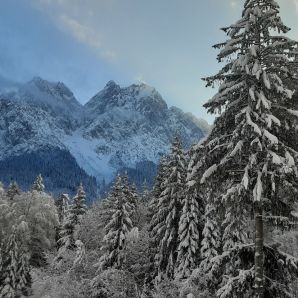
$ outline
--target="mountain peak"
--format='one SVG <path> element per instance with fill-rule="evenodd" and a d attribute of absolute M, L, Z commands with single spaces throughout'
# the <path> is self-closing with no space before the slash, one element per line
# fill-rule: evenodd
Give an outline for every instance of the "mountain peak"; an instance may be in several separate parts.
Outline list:
<path fill-rule="evenodd" d="M 128 89 L 134 89 L 137 94 L 139 98 L 151 96 L 153 96 L 158 93 L 154 87 L 150 86 L 147 84 L 143 82 L 137 82 L 139 83 L 135 83 L 128 87 Z"/>
<path fill-rule="evenodd" d="M 31 82 L 35 82 L 33 83 L 37 82 L 36 83 L 45 81 L 47 81 L 43 79 L 39 76 L 35 76 L 29 81 Z"/>
<path fill-rule="evenodd" d="M 50 88 L 50 82 L 46 80 L 45 80 L 38 76 L 34 76 L 27 84 L 27 85 L 32 86 L 34 86 L 38 88 L 39 89 L 44 89 L 46 87 Z"/>
<path fill-rule="evenodd" d="M 140 112 L 157 110 L 159 111 L 167 109 L 167 105 L 155 88 L 152 87 L 143 82 L 135 83 L 127 87 L 122 88 L 117 84 L 113 81 L 109 81 L 104 88 L 104 89 L 91 98 L 89 102 L 86 103 L 86 107 L 91 110 L 93 114 L 100 114 L 104 112 L 109 109 L 118 108 L 120 107 L 129 110 L 139 111 Z"/>
<path fill-rule="evenodd" d="M 72 127 L 72 123 L 79 120 L 82 114 L 83 107 L 76 99 L 74 95 L 68 87 L 64 83 L 60 82 L 51 82 L 44 79 L 38 76 L 37 76 L 25 84 L 21 86 L 15 94 L 10 98 L 27 104 L 34 104 L 35 107 L 39 107 L 48 112 L 59 121 L 64 123 L 64 127 L 68 130 Z"/>
<path fill-rule="evenodd" d="M 121 88 L 115 81 L 111 80 L 107 82 L 103 90 L 101 91 L 96 95 L 94 96 L 100 95 L 101 97 L 104 96 L 113 96 L 119 93 L 121 89 Z"/>
<path fill-rule="evenodd" d="M 116 87 L 119 87 L 119 85 L 114 82 L 116 81 L 111 80 L 107 82 L 105 88 L 109 88 L 114 87 L 112 88 Z"/>
<path fill-rule="evenodd" d="M 37 95 L 34 91 L 34 89 L 43 94 L 52 96 L 58 99 L 63 99 L 63 100 L 76 102 L 74 95 L 70 89 L 62 82 L 58 81 L 59 82 L 51 82 L 42 78 L 38 76 L 34 76 L 32 80 L 28 82 L 25 86 L 26 91 L 30 93 L 34 92 L 36 96 Z M 40 96 L 42 94 L 39 94 L 39 98 Z"/>

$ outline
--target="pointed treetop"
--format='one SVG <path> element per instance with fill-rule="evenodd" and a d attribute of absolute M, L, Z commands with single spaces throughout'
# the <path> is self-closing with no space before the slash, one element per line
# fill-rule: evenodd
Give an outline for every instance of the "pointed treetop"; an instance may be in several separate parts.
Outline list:
<path fill-rule="evenodd" d="M 7 193 L 6 194 L 9 199 L 12 200 L 15 196 L 20 194 L 20 190 L 18 184 L 17 185 L 16 181 L 12 181 L 14 182 L 11 182 L 7 190 Z"/>
<path fill-rule="evenodd" d="M 81 181 L 78 189 L 78 194 L 85 196 L 85 193 L 84 188 L 82 183 Z"/>
<path fill-rule="evenodd" d="M 78 189 L 77 193 L 73 199 L 73 202 L 70 213 L 71 212 L 73 214 L 74 218 L 74 222 L 78 223 L 79 222 L 80 222 L 82 216 L 86 213 L 87 209 L 86 202 L 86 196 L 82 183 L 81 183 Z"/>
<path fill-rule="evenodd" d="M 33 182 L 32 191 L 43 192 L 45 188 L 44 184 L 43 183 L 43 179 L 41 175 L 42 174 L 39 174 L 36 179 L 34 183 Z"/>

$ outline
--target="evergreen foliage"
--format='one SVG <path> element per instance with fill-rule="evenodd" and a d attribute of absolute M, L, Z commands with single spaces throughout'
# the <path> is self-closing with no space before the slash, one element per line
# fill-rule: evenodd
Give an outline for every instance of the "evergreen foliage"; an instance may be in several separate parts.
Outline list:
<path fill-rule="evenodd" d="M 57 208 L 59 220 L 59 223 L 62 224 L 67 216 L 70 206 L 70 199 L 68 194 L 64 193 L 60 195 L 59 199 L 55 201 Z"/>
<path fill-rule="evenodd" d="M 106 212 L 109 216 L 109 220 L 104 228 L 105 233 L 103 241 L 104 241 L 104 245 L 103 249 L 104 253 L 100 259 L 98 265 L 100 270 L 111 268 L 121 269 L 124 258 L 124 253 L 126 245 L 126 239 L 129 232 L 133 228 L 132 219 L 135 207 L 134 202 L 134 196 L 128 187 L 126 176 L 118 176 L 118 177 L 114 185 L 105 202 Z"/>
<path fill-rule="evenodd" d="M 89 200 L 97 198 L 97 183 L 95 178 L 88 175 L 86 173 L 83 169 L 79 167 L 74 157 L 68 151 L 57 148 L 47 148 L 49 149 L 38 150 L 34 152 L 24 153 L 16 156 L 12 156 L 2 160 L 0 160 L 0 179 L 6 186 L 12 181 L 17 181 L 21 189 L 31 191 L 32 183 L 40 172 L 44 178 L 47 190 L 55 195 L 66 192 L 72 196 L 76 194 L 77 187 L 81 181 L 83 184 Z"/>
<path fill-rule="evenodd" d="M 179 226 L 179 241 L 176 276 L 182 278 L 189 277 L 194 269 L 198 267 L 201 258 L 200 253 L 200 245 L 204 223 L 205 200 L 201 190 L 201 185 L 195 182 L 195 178 L 198 174 L 198 170 L 197 165 L 201 163 L 201 158 L 202 152 L 199 150 L 200 146 L 192 146 L 188 153 L 189 157 L 186 184 L 184 188 L 184 194 L 182 202 L 182 211 Z"/>
<path fill-rule="evenodd" d="M 220 72 L 214 76 L 206 78 L 207 86 L 220 85 L 218 92 L 205 106 L 210 113 L 219 113 L 212 131 L 205 142 L 207 169 L 200 180 L 213 188 L 217 187 L 221 193 L 218 200 L 209 200 L 209 213 L 215 208 L 213 213 L 220 214 L 223 207 L 223 220 L 220 224 L 222 229 L 221 238 L 222 251 L 217 252 L 219 258 L 209 258 L 211 267 L 220 271 L 219 284 L 217 295 L 221 297 L 233 297 L 242 294 L 251 295 L 252 282 L 255 282 L 256 290 L 255 295 L 261 297 L 264 290 L 263 283 L 273 298 L 273 294 L 281 290 L 287 298 L 287 290 L 277 282 L 278 277 L 273 274 L 262 260 L 262 254 L 269 251 L 261 250 L 263 238 L 257 238 L 255 272 L 252 260 L 241 257 L 240 249 L 252 242 L 248 238 L 249 219 L 251 215 L 257 218 L 276 216 L 280 217 L 289 216 L 294 207 L 295 199 L 288 193 L 297 194 L 297 163 L 298 153 L 293 146 L 290 136 L 294 136 L 298 113 L 295 109 L 296 104 L 292 97 L 293 93 L 288 82 L 297 82 L 294 59 L 297 54 L 297 43 L 288 38 L 275 33 L 286 33 L 290 30 L 282 22 L 279 16 L 279 6 L 274 0 L 246 0 L 241 19 L 223 30 L 228 36 L 228 41 L 214 46 L 219 49 L 218 62 L 228 61 Z M 204 246 L 216 248 L 214 240 L 205 228 Z M 219 266 L 221 258 L 231 251 L 235 252 L 235 258 L 225 258 L 227 262 L 224 267 Z M 264 264 L 265 283 L 262 272 Z M 208 219 L 205 225 L 212 226 Z M 282 189 L 284 195 L 280 196 Z"/>
<path fill-rule="evenodd" d="M 182 278 L 188 277 L 191 273 L 198 265 L 200 253 L 200 222 L 202 215 L 200 211 L 200 207 L 198 201 L 198 195 L 196 191 L 191 191 L 187 190 L 189 191 L 185 191 L 184 196 L 182 202 L 182 210 L 178 230 L 178 241 L 179 243 L 178 248 L 177 263 L 176 276 Z"/>
<path fill-rule="evenodd" d="M 75 247 L 75 224 L 74 224 L 72 215 L 71 215 L 69 211 L 64 218 L 59 234 L 58 244 L 60 252 L 64 251 L 66 249 L 74 249 Z"/>
<path fill-rule="evenodd" d="M 7 241 L 1 243 L 0 250 L 0 297 L 7 298 L 12 298 L 19 297 L 22 295 L 26 296 L 29 294 L 29 290 L 31 286 L 31 278 L 30 273 L 29 260 L 28 256 L 22 249 L 20 245 L 21 242 L 17 240 L 17 235 L 15 227 L 13 226 L 11 231 L 11 235 L 5 240 Z"/>
<path fill-rule="evenodd" d="M 70 212 L 72 220 L 74 224 L 78 224 L 81 220 L 82 216 L 86 213 L 87 208 L 86 203 L 86 196 L 82 183 L 81 183 L 78 189 L 77 193 L 73 199 L 73 201 Z"/>
<path fill-rule="evenodd" d="M 6 195 L 10 200 L 13 200 L 15 196 L 20 194 L 20 190 L 18 184 L 17 185 L 16 181 L 12 181 L 14 182 L 11 182 L 7 190 Z"/>
<path fill-rule="evenodd" d="M 41 175 L 42 174 L 39 174 L 34 182 L 33 186 L 32 187 L 32 191 L 43 192 L 45 188 L 44 184 L 43 183 L 43 179 Z"/>
<path fill-rule="evenodd" d="M 77 246 L 75 245 L 76 239 L 75 230 L 76 232 L 76 226 L 80 224 L 83 216 L 87 212 L 87 207 L 85 203 L 86 199 L 86 195 L 82 185 L 81 183 L 71 205 L 68 205 L 68 196 L 64 195 L 62 197 L 62 208 L 64 209 L 63 220 L 59 235 L 58 245 L 60 246 L 60 254 L 66 249 L 73 249 Z M 61 216 L 62 218 L 62 213 Z"/>
<path fill-rule="evenodd" d="M 163 273 L 170 278 L 174 278 L 174 271 L 176 264 L 179 242 L 179 222 L 181 217 L 183 193 L 186 177 L 186 162 L 185 155 L 180 141 L 177 137 L 173 144 L 171 153 L 167 160 L 166 164 L 162 166 L 162 172 L 157 179 L 156 186 L 154 190 L 156 202 L 156 212 L 153 216 L 151 224 L 154 241 L 154 245 L 157 245 L 157 253 L 155 257 L 156 266 L 160 278 Z"/>

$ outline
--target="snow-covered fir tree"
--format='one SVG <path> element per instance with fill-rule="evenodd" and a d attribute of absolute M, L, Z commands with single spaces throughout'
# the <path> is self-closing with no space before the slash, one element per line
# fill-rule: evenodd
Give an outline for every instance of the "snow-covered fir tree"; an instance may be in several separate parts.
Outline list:
<path fill-rule="evenodd" d="M 10 200 L 14 200 L 13 199 L 15 196 L 20 194 L 20 190 L 18 184 L 17 185 L 16 181 L 12 181 L 14 182 L 11 182 L 7 189 L 6 194 L 6 195 Z"/>
<path fill-rule="evenodd" d="M 155 263 L 159 278 L 164 274 L 170 278 L 174 278 L 174 271 L 176 264 L 179 242 L 179 224 L 181 216 L 182 206 L 182 199 L 183 199 L 186 176 L 186 161 L 185 156 L 180 139 L 176 137 L 171 149 L 171 153 L 167 160 L 166 166 L 163 170 L 161 185 L 157 187 L 162 191 L 156 199 L 156 212 L 153 216 L 151 224 L 152 233 L 154 238 L 154 245 L 157 245 L 157 253 L 155 256 Z"/>
<path fill-rule="evenodd" d="M 188 277 L 197 266 L 200 259 L 200 244 L 204 219 L 204 212 L 205 204 L 203 195 L 200 191 L 201 186 L 197 183 L 196 183 L 194 178 L 197 174 L 197 167 L 195 167 L 200 161 L 199 157 L 203 154 L 198 150 L 198 146 L 194 145 L 188 152 L 189 158 L 186 183 L 182 203 L 182 211 L 179 224 L 179 241 L 176 276 L 183 278 Z"/>
<path fill-rule="evenodd" d="M 158 210 L 158 206 L 159 198 L 164 189 L 164 182 L 167 178 L 167 163 L 168 157 L 163 155 L 159 162 L 159 166 L 158 171 L 152 191 L 150 200 L 148 204 L 148 209 L 147 214 L 149 221 L 148 230 L 150 242 L 149 249 L 149 265 L 151 273 L 147 278 L 147 283 L 146 287 L 150 287 L 150 285 L 156 276 L 158 271 L 158 269 L 155 263 L 155 257 L 158 252 L 159 248 L 158 249 L 159 240 L 157 236 L 156 238 L 157 231 L 155 228 L 158 223 L 158 218 L 155 216 Z"/>
<path fill-rule="evenodd" d="M 61 194 L 59 198 L 59 199 L 55 201 L 55 206 L 56 204 L 57 209 L 59 224 L 56 228 L 56 239 L 57 245 L 59 248 L 64 245 L 67 241 L 66 242 L 66 238 L 62 241 L 61 238 L 66 237 L 73 234 L 73 230 L 71 229 L 69 230 L 70 227 L 75 227 L 67 222 L 69 214 L 70 204 L 70 199 L 68 194 Z"/>
<path fill-rule="evenodd" d="M 28 252 L 25 251 L 21 249 L 19 249 L 17 257 L 18 257 L 18 265 L 17 274 L 18 278 L 17 287 L 18 293 L 22 293 L 25 296 L 29 296 L 31 292 L 32 278 L 30 272 L 30 267 L 29 260 L 30 260 Z"/>
<path fill-rule="evenodd" d="M 120 269 L 122 265 L 125 253 L 124 252 L 126 245 L 126 239 L 127 235 L 132 228 L 132 218 L 134 214 L 134 210 L 135 206 L 132 200 L 132 193 L 128 191 L 127 184 L 127 176 L 118 176 L 105 202 L 106 214 L 109 214 L 109 219 L 104 229 L 105 233 L 103 241 L 104 241 L 103 254 L 98 263 L 99 271 L 109 268 L 115 268 Z"/>
<path fill-rule="evenodd" d="M 61 228 L 59 232 L 58 243 L 59 249 L 61 253 L 65 251 L 65 249 L 74 249 L 75 247 L 75 228 L 76 226 L 73 220 L 73 216 L 72 216 L 70 211 L 69 211 L 64 218 Z"/>
<path fill-rule="evenodd" d="M 221 114 L 215 121 L 214 127 L 205 144 L 207 152 L 206 162 L 208 166 L 200 181 L 222 192 L 220 199 L 212 202 L 215 213 L 219 213 L 224 206 L 224 219 L 221 223 L 223 251 L 219 252 L 219 256 L 211 260 L 213 268 L 224 268 L 217 292 L 218 297 L 234 297 L 241 295 L 254 295 L 258 297 L 288 297 L 290 292 L 287 288 L 291 274 L 295 269 L 296 260 L 290 258 L 283 268 L 277 271 L 271 269 L 284 261 L 284 254 L 275 249 L 273 255 L 271 247 L 267 243 L 263 248 L 263 220 L 277 219 L 280 224 L 291 221 L 290 215 L 295 203 L 290 193 L 297 194 L 297 163 L 298 153 L 293 146 L 290 136 L 296 136 L 298 113 L 295 109 L 297 105 L 292 98 L 293 94 L 288 82 L 297 81 L 294 58 L 297 53 L 297 43 L 279 34 L 288 32 L 289 28 L 284 25 L 279 16 L 279 7 L 275 0 L 246 0 L 241 19 L 223 30 L 228 36 L 228 40 L 214 47 L 219 49 L 218 62 L 228 61 L 219 73 L 206 79 L 207 87 L 220 83 L 219 92 L 205 105 L 209 112 Z M 248 239 L 249 226 L 251 214 L 254 220 L 256 228 L 255 244 Z M 205 246 L 209 246 L 210 239 L 205 238 Z"/>
<path fill-rule="evenodd" d="M 148 205 L 148 209 L 149 215 L 152 219 L 155 214 L 158 209 L 158 204 L 159 198 L 161 194 L 164 190 L 164 183 L 167 178 L 167 162 L 168 158 L 169 157 L 165 156 L 160 159 L 158 172 L 157 174 L 152 192 L 151 198 Z M 150 230 L 152 230 L 155 225 L 153 221 L 152 220 Z M 153 234 L 151 238 L 155 238 Z"/>
<path fill-rule="evenodd" d="M 34 182 L 32 186 L 32 191 L 43 192 L 45 188 L 44 184 L 43 183 L 43 179 L 41 175 L 42 174 L 39 174 Z"/>
<path fill-rule="evenodd" d="M 78 224 L 80 221 L 82 217 L 86 212 L 87 211 L 86 200 L 86 196 L 82 183 L 81 183 L 78 189 L 77 193 L 73 199 L 73 201 L 70 212 L 72 219 L 75 224 Z"/>
<path fill-rule="evenodd" d="M 122 184 L 123 192 L 126 197 L 133 207 L 134 210 L 139 203 L 140 199 L 140 198 L 137 192 L 136 186 L 134 183 L 130 184 L 127 172 L 124 173 L 126 174 L 121 175 Z"/>
<path fill-rule="evenodd" d="M 24 253 L 23 249 L 17 241 L 17 236 L 16 229 L 13 225 L 10 236 L 2 244 L 1 242 L 0 251 L 0 297 L 6 298 L 10 298 L 21 297 L 22 295 L 26 296 L 29 292 L 31 285 L 31 280 L 29 263 L 29 259 L 28 255 Z"/>
<path fill-rule="evenodd" d="M 60 246 L 60 250 L 61 254 L 65 249 L 74 249 L 75 247 L 76 236 L 75 234 L 77 225 L 79 225 L 82 219 L 82 216 L 87 212 L 87 207 L 85 203 L 86 199 L 86 195 L 84 190 L 82 184 L 80 184 L 77 193 L 73 199 L 73 203 L 69 205 L 67 201 L 67 196 L 63 196 L 64 202 L 64 210 L 65 214 L 63 216 L 63 221 L 60 229 L 59 236 L 58 245 Z"/>
<path fill-rule="evenodd" d="M 192 270 L 196 268 L 198 264 L 200 253 L 200 230 L 202 218 L 202 214 L 200 209 L 198 197 L 199 197 L 197 190 L 188 189 L 184 192 L 184 196 L 182 200 L 182 209 L 179 224 L 178 232 L 179 236 L 178 241 L 179 243 L 178 248 L 176 276 L 180 278 L 184 278 L 189 276 L 191 274 Z"/>
<path fill-rule="evenodd" d="M 56 202 L 56 203 L 58 214 L 60 224 L 62 224 L 67 216 L 70 206 L 70 199 L 68 194 L 64 193 L 62 194 L 61 194 L 59 198 Z"/>
<path fill-rule="evenodd" d="M 13 228 L 11 234 L 7 240 L 7 244 L 2 244 L 1 254 L 2 256 L 2 270 L 0 286 L 0 297 L 11 298 L 15 298 L 17 290 L 18 270 L 18 261 L 17 257 L 18 251 L 15 228 Z"/>

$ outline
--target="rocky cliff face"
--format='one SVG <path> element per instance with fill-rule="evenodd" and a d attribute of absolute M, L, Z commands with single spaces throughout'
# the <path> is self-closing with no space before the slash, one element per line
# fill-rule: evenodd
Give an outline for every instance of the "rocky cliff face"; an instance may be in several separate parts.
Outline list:
<path fill-rule="evenodd" d="M 75 162 L 84 170 L 87 175 L 95 177 L 98 183 L 102 188 L 113 179 L 118 172 L 125 169 L 130 173 L 140 173 L 139 169 L 141 164 L 145 174 L 147 164 L 150 171 L 137 179 L 147 178 L 149 182 L 154 178 L 145 175 L 154 176 L 154 167 L 158 162 L 161 156 L 167 152 L 175 134 L 180 134 L 186 147 L 202 138 L 206 132 L 206 125 L 191 114 L 186 114 L 178 108 L 173 107 L 169 108 L 161 96 L 154 88 L 144 84 L 134 84 L 123 89 L 113 81 L 108 82 L 104 89 L 97 94 L 84 106 L 78 102 L 71 91 L 62 82 L 54 83 L 39 78 L 35 78 L 28 83 L 22 85 L 15 91 L 3 93 L 0 97 L 0 160 L 11 158 L 34 152 L 59 150 L 69 152 Z M 61 164 L 61 171 L 68 171 L 63 168 Z M 28 171 L 32 171 L 29 166 Z"/>

